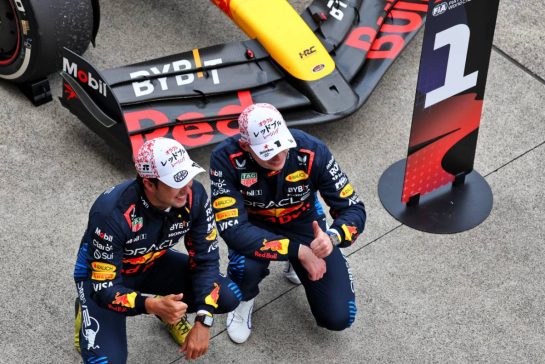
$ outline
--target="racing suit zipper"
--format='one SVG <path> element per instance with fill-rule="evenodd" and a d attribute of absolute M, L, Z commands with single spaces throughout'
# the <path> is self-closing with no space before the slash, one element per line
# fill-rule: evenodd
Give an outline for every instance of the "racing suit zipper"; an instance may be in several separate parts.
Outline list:
<path fill-rule="evenodd" d="M 169 226 L 170 224 L 168 223 L 169 218 L 168 214 L 165 216 L 163 216 L 162 221 L 161 235 L 158 241 L 159 243 L 164 241 L 168 236 L 169 232 Z"/>
<path fill-rule="evenodd" d="M 289 166 L 289 161 L 290 153 L 288 150 L 284 167 L 280 170 L 280 172 L 273 176 L 277 179 L 275 184 L 276 188 L 274 196 L 275 196 L 275 201 L 279 201 L 284 197 L 283 190 L 283 184 L 285 173 Z"/>

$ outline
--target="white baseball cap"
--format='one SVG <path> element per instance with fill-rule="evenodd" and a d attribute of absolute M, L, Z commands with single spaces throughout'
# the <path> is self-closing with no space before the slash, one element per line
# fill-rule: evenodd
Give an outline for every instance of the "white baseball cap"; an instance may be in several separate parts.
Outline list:
<path fill-rule="evenodd" d="M 180 143 L 173 139 L 160 137 L 145 142 L 140 148 L 135 160 L 135 165 L 138 175 L 144 178 L 156 178 L 170 187 L 175 188 L 182 188 L 192 180 L 198 173 L 205 172 L 199 165 L 191 160 L 186 150 Z"/>
<path fill-rule="evenodd" d="M 274 106 L 266 103 L 257 103 L 249 106 L 241 113 L 238 119 L 239 129 L 242 140 L 248 142 L 251 148 L 259 158 L 266 161 L 269 160 L 282 151 L 296 146 L 296 143 L 281 114 Z"/>

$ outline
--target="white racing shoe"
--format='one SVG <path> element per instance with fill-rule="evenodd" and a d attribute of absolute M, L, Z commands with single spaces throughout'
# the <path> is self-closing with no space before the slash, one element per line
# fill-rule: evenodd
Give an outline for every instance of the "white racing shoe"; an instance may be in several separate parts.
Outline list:
<path fill-rule="evenodd" d="M 233 342 L 240 344 L 245 342 L 249 337 L 251 333 L 252 325 L 251 321 L 251 317 L 253 309 L 254 299 L 247 301 L 241 301 L 238 307 L 233 311 L 228 313 L 227 320 L 227 331 L 230 338 Z"/>
<path fill-rule="evenodd" d="M 289 261 L 287 261 L 286 264 L 286 266 L 284 270 L 285 276 L 290 282 L 296 285 L 302 284 L 294 269 Z"/>

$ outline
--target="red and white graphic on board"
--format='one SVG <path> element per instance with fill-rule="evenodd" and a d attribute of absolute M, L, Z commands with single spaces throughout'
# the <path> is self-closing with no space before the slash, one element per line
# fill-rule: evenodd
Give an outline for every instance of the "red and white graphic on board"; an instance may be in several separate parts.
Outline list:
<path fill-rule="evenodd" d="M 457 175 L 470 173 L 473 169 L 473 165 L 483 103 L 487 74 L 499 0 L 453 0 L 449 1 L 436 1 L 430 4 L 427 16 L 419 73 L 402 195 L 402 202 L 407 203 L 412 196 L 425 194 L 454 181 Z"/>

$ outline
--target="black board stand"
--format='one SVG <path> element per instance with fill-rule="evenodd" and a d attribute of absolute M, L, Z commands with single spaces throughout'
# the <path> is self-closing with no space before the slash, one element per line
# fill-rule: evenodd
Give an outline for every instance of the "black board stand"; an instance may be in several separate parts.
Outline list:
<path fill-rule="evenodd" d="M 412 196 L 407 204 L 401 202 L 406 158 L 393 164 L 384 172 L 379 181 L 378 191 L 381 202 L 386 210 L 395 218 L 403 224 L 420 231 L 439 234 L 452 234 L 472 229 L 484 221 L 490 214 L 493 203 L 493 195 L 490 187 L 484 178 L 475 171 L 457 176 L 452 184 L 448 184 L 422 196 L 418 195 Z"/>

